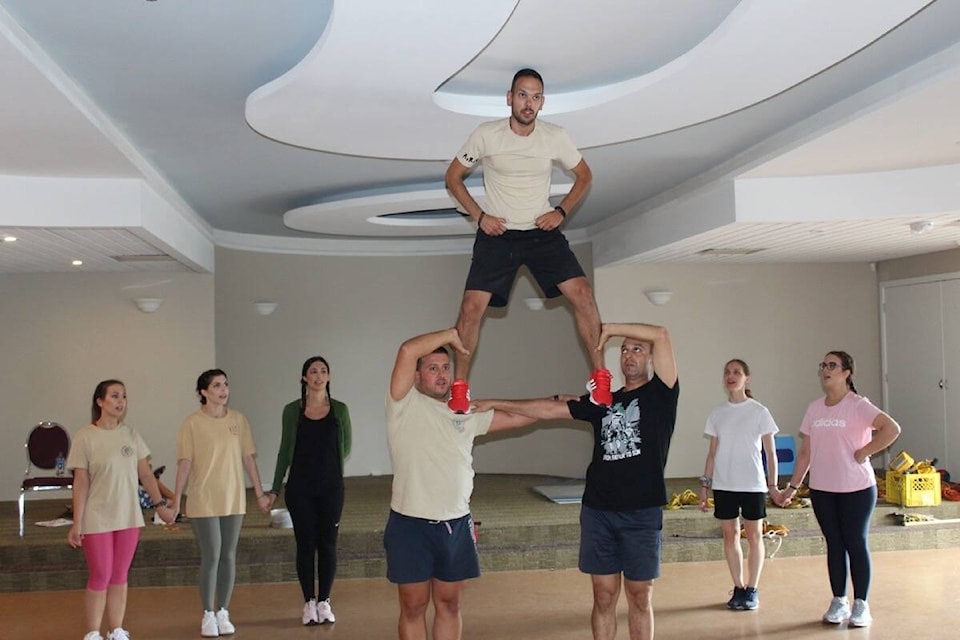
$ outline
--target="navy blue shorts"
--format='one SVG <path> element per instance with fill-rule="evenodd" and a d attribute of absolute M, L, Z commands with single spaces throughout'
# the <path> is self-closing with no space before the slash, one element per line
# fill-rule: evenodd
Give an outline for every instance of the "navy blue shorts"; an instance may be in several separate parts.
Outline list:
<path fill-rule="evenodd" d="M 391 510 L 383 537 L 387 560 L 387 577 L 390 582 L 396 584 L 418 583 L 436 579 L 446 582 L 456 582 L 479 577 L 480 571 L 473 521 L 469 514 L 458 519 L 446 521 L 434 521 L 406 516 Z"/>
<path fill-rule="evenodd" d="M 713 494 L 715 510 L 714 517 L 720 520 L 732 520 L 742 515 L 745 520 L 763 520 L 766 516 L 766 504 L 767 494 L 758 492 L 735 492 L 719 490 L 714 490 Z"/>
<path fill-rule="evenodd" d="M 581 536 L 579 567 L 582 572 L 592 575 L 609 575 L 622 573 L 627 580 L 642 581 L 656 579 L 660 574 L 663 512 L 662 507 L 651 507 L 628 511 L 609 511 L 593 509 L 584 505 L 580 512 Z"/>
<path fill-rule="evenodd" d="M 573 278 L 586 276 L 563 233 L 556 229 L 549 231 L 534 229 L 526 231 L 509 230 L 500 236 L 489 236 L 479 229 L 476 236 L 471 266 L 464 289 L 490 292 L 492 296 L 489 304 L 493 307 L 506 307 L 518 269 L 524 265 L 528 268 L 546 297 L 553 298 L 562 295 L 557 285 Z"/>

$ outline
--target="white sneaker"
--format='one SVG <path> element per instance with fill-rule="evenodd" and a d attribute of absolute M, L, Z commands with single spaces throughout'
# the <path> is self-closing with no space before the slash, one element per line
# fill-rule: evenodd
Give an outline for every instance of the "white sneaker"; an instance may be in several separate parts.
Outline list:
<path fill-rule="evenodd" d="M 218 637 L 220 635 L 217 622 L 217 618 L 213 611 L 205 610 L 203 616 L 201 624 L 201 637 Z"/>
<path fill-rule="evenodd" d="M 102 635 L 100 634 L 99 629 L 95 631 L 90 631 L 85 635 L 83 640 L 104 640 Z"/>
<path fill-rule="evenodd" d="M 317 602 L 317 617 L 320 623 L 328 622 L 333 623 L 335 622 L 335 617 L 332 611 L 329 598 L 328 599 Z"/>
<path fill-rule="evenodd" d="M 317 603 L 315 599 L 311 599 L 304 604 L 302 619 L 302 623 L 306 626 L 311 626 L 319 624 Z"/>
<path fill-rule="evenodd" d="M 225 608 L 221 608 L 216 614 L 216 622 L 218 629 L 220 635 L 231 635 L 235 633 L 235 627 L 230 620 L 229 613 Z"/>
<path fill-rule="evenodd" d="M 120 627 L 116 627 L 113 631 L 109 632 L 106 640 L 131 640 L 129 632 L 124 629 Z"/>
<path fill-rule="evenodd" d="M 848 625 L 854 627 L 865 627 L 870 625 L 872 621 L 869 605 L 864 599 L 855 599 L 852 608 L 852 612 L 849 619 Z"/>
<path fill-rule="evenodd" d="M 851 610 L 845 597 L 834 597 L 831 602 L 827 611 L 823 616 L 823 621 L 832 624 L 840 624 L 849 618 L 851 614 Z"/>

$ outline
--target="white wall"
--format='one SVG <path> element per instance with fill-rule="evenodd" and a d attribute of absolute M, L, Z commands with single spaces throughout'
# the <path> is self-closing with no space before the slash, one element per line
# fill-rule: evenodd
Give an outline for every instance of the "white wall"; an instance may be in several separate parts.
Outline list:
<path fill-rule="evenodd" d="M 158 464 L 174 465 L 176 431 L 183 417 L 197 406 L 193 389 L 197 374 L 213 364 L 213 276 L 192 273 L 80 274 L 29 274 L 0 276 L 0 347 L 4 363 L 0 369 L 0 405 L 3 419 L 0 428 L 0 500 L 15 500 L 25 466 L 24 442 L 31 427 L 45 419 L 62 423 L 72 433 L 90 422 L 91 396 L 98 381 L 116 377 L 126 382 L 128 397 L 127 422 L 142 433 Z M 162 308 L 152 314 L 141 313 L 130 300 L 135 297 L 164 297 Z M 164 478 L 172 487 L 172 465 Z"/>
<path fill-rule="evenodd" d="M 755 397 L 770 409 L 782 432 L 796 434 L 807 404 L 820 395 L 816 368 L 826 350 L 846 350 L 854 356 L 857 365 L 856 382 L 860 392 L 881 404 L 878 300 L 875 274 L 866 264 L 706 265 L 692 264 L 637 264 L 597 269 L 595 279 L 601 314 L 605 321 L 640 321 L 666 326 L 671 332 L 679 369 L 680 393 L 677 424 L 666 471 L 671 478 L 701 475 L 707 446 L 701 434 L 709 411 L 726 398 L 720 382 L 724 363 L 734 357 L 744 359 L 752 369 Z M 670 289 L 676 293 L 666 306 L 655 307 L 642 295 L 645 289 Z M 618 344 L 608 345 L 607 362 L 619 385 Z"/>

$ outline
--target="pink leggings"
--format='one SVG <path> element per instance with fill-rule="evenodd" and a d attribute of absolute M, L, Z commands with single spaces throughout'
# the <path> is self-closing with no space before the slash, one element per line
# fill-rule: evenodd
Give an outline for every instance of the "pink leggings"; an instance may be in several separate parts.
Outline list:
<path fill-rule="evenodd" d="M 94 591 L 105 591 L 109 585 L 118 585 L 127 584 L 128 574 L 137 546 L 140 534 L 140 528 L 129 528 L 121 530 L 83 535 L 82 545 L 89 571 L 87 589 Z"/>

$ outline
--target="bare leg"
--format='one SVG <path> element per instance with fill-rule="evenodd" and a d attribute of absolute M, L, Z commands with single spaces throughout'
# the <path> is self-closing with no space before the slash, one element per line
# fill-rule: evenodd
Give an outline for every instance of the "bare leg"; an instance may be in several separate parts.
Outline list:
<path fill-rule="evenodd" d="M 125 582 L 124 584 L 109 585 L 106 592 L 107 596 L 106 601 L 106 605 L 108 624 L 111 631 L 123 625 L 127 603 L 128 586 Z"/>
<path fill-rule="evenodd" d="M 107 598 L 107 591 L 95 591 L 88 588 L 85 593 L 85 614 L 88 631 L 99 630 L 102 624 L 102 620 Z"/>
<path fill-rule="evenodd" d="M 593 370 L 604 368 L 603 352 L 596 350 L 601 332 L 601 320 L 597 305 L 592 288 L 586 277 L 580 276 L 563 282 L 558 285 L 559 289 L 572 305 L 575 321 L 580 338 L 591 359 Z"/>
<path fill-rule="evenodd" d="M 401 610 L 398 624 L 399 640 L 427 640 L 426 617 L 426 609 L 430 599 L 430 581 L 424 582 L 398 585 L 399 601 Z"/>
<path fill-rule="evenodd" d="M 628 604 L 628 612 L 629 634 L 630 640 L 653 640 L 654 634 L 654 613 L 652 603 L 653 580 L 641 581 L 625 580 L 625 588 Z"/>
<path fill-rule="evenodd" d="M 728 520 L 722 520 L 721 525 L 723 533 L 724 543 L 724 555 L 735 587 L 744 587 L 742 572 L 742 566 L 743 558 L 740 540 L 740 518 L 735 518 Z"/>
<path fill-rule="evenodd" d="M 594 640 L 614 640 L 617 630 L 616 607 L 619 596 L 621 581 L 620 573 L 609 575 L 591 575 L 594 600 L 591 621 Z"/>
<path fill-rule="evenodd" d="M 435 616 L 433 631 L 433 640 L 460 640 L 462 631 L 461 602 L 461 595 L 464 584 L 463 582 L 445 582 L 434 579 L 432 583 L 432 587 Z"/>
<path fill-rule="evenodd" d="M 749 545 L 748 564 L 748 579 L 745 585 L 757 589 L 765 558 L 765 546 L 762 534 L 763 524 L 763 520 L 744 520 L 744 527 Z"/>
<path fill-rule="evenodd" d="M 455 353 L 455 378 L 467 380 L 473 355 L 478 345 L 480 326 L 484 314 L 492 296 L 490 292 L 475 290 L 465 290 L 458 318 L 456 324 L 456 329 L 465 348 L 469 351 L 469 355 Z"/>

